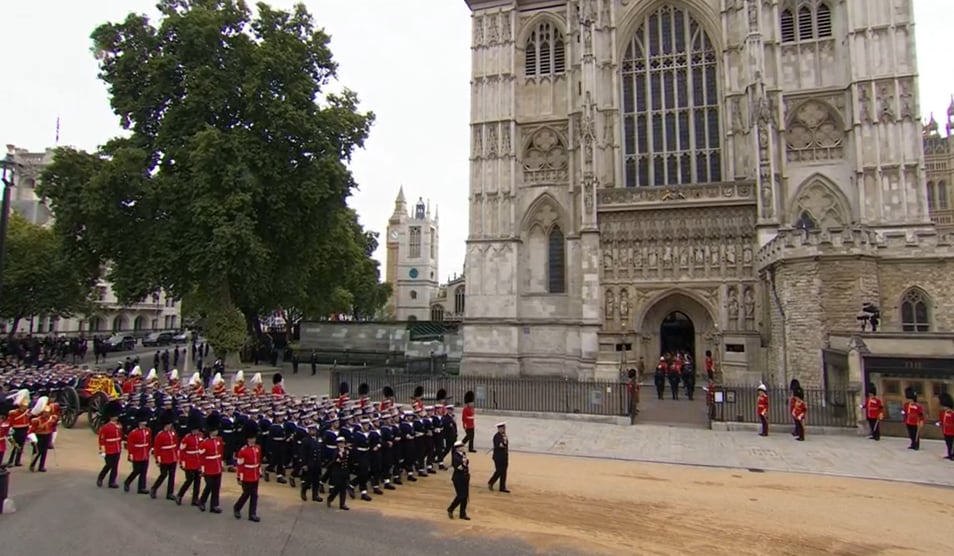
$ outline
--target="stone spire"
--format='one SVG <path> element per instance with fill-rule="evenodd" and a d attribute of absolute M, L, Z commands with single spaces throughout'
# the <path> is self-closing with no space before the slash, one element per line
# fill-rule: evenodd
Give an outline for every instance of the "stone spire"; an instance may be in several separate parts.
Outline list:
<path fill-rule="evenodd" d="M 407 215 L 407 205 L 402 186 L 400 186 L 398 194 L 395 201 L 394 211 L 392 215 L 392 219 L 396 219 Z"/>

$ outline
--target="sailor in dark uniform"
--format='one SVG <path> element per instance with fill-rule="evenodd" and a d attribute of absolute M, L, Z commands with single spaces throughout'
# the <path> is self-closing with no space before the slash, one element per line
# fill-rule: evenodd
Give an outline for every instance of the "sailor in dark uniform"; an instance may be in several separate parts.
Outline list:
<path fill-rule="evenodd" d="M 291 469 L 288 480 L 290 486 L 294 488 L 296 484 L 295 478 L 298 474 L 298 466 L 299 444 L 306 431 L 299 427 L 296 421 L 289 416 L 283 423 L 283 430 L 285 441 L 282 457 L 282 462 L 283 468 Z"/>
<path fill-rule="evenodd" d="M 386 411 L 379 419 L 379 428 L 378 432 L 380 439 L 380 465 L 379 478 L 383 483 L 384 490 L 395 490 L 395 487 L 390 483 L 395 473 L 394 464 L 394 442 L 395 430 L 392 426 L 391 421 L 391 411 Z"/>
<path fill-rule="evenodd" d="M 442 421 L 442 432 L 444 439 L 444 451 L 439 458 L 443 467 L 443 461 L 451 451 L 458 438 L 457 424 L 454 415 L 454 405 L 446 405 L 444 409 L 444 415 L 441 417 Z"/>
<path fill-rule="evenodd" d="M 380 420 L 377 414 L 373 414 L 368 432 L 368 436 L 370 449 L 370 480 L 373 493 L 380 495 L 384 493 L 381 488 L 382 482 L 389 480 L 386 478 L 382 481 L 382 457 L 381 446 L 382 440 L 380 426 Z"/>
<path fill-rule="evenodd" d="M 325 466 L 325 470 L 321 477 L 320 483 L 327 484 L 331 477 L 331 468 L 330 464 L 336 456 L 337 452 L 337 439 L 339 435 L 340 423 L 340 419 L 337 414 L 329 414 L 328 427 L 322 432 L 322 460 Z"/>
<path fill-rule="evenodd" d="M 506 424 L 502 422 L 497 424 L 497 432 L 493 438 L 493 459 L 495 471 L 488 482 L 488 487 L 492 491 L 495 484 L 499 479 L 500 485 L 499 489 L 502 494 L 511 492 L 506 488 L 507 474 L 509 463 L 509 450 L 508 439 L 506 433 Z"/>
<path fill-rule="evenodd" d="M 276 481 L 281 484 L 286 484 L 285 471 L 285 456 L 287 444 L 285 437 L 284 421 L 285 411 L 274 411 L 272 414 L 272 421 L 268 429 L 266 448 L 267 457 L 268 464 L 265 468 L 265 472 L 264 476 L 266 481 L 270 480 L 270 473 L 274 472 L 277 477 Z"/>
<path fill-rule="evenodd" d="M 368 501 L 372 500 L 367 491 L 370 469 L 370 437 L 369 439 L 370 420 L 366 419 L 362 419 L 360 423 L 360 428 L 354 431 L 351 436 L 351 446 L 354 456 L 354 471 L 356 476 L 351 485 L 360 491 L 361 500 Z"/>
<path fill-rule="evenodd" d="M 467 514 L 467 510 L 469 495 L 469 485 L 470 479 L 469 462 L 464 449 L 464 443 L 460 441 L 456 441 L 453 446 L 452 461 L 451 460 L 453 470 L 452 481 L 455 492 L 455 497 L 451 504 L 447 509 L 448 517 L 453 519 L 455 509 L 460 508 L 459 514 L 461 520 L 470 520 Z"/>
<path fill-rule="evenodd" d="M 339 499 L 339 508 L 343 510 L 348 510 L 346 503 L 346 496 L 349 474 L 348 468 L 349 457 L 347 443 L 344 437 L 340 436 L 336 439 L 337 449 L 334 458 L 330 461 L 330 465 L 332 481 L 329 495 L 326 499 L 326 504 L 329 508 L 337 496 Z"/>
<path fill-rule="evenodd" d="M 423 419 L 418 415 L 412 415 L 412 424 L 414 431 L 414 443 L 416 460 L 413 462 L 419 477 L 427 477 L 428 475 L 425 465 L 428 456 L 427 449 L 427 440 L 425 427 Z M 424 414 L 423 407 L 420 413 Z"/>
<path fill-rule="evenodd" d="M 413 413 L 409 411 L 404 413 L 404 419 L 399 426 L 402 461 L 402 467 L 407 476 L 407 480 L 414 483 L 416 480 L 414 467 L 417 459 L 415 430 L 413 420 Z"/>
<path fill-rule="evenodd" d="M 315 423 L 307 424 L 307 434 L 302 440 L 300 445 L 301 461 L 301 477 L 300 496 L 303 501 L 307 500 L 308 491 L 311 490 L 311 500 L 317 502 L 323 501 L 319 492 L 321 482 L 323 446 L 318 435 L 319 426 Z"/>

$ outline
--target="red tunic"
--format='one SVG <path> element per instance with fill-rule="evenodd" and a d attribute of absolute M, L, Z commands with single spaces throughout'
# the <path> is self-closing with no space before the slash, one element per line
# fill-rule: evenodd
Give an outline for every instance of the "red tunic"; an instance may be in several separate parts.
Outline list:
<path fill-rule="evenodd" d="M 56 431 L 55 429 L 58 419 L 55 415 L 47 414 L 32 419 L 30 424 L 29 433 L 33 433 L 39 435 L 49 435 Z"/>
<path fill-rule="evenodd" d="M 129 433 L 126 440 L 126 447 L 128 454 L 128 460 L 135 462 L 139 462 L 148 461 L 150 449 L 152 443 L 151 432 L 148 428 L 142 427 L 134 430 Z"/>
<path fill-rule="evenodd" d="M 762 416 L 766 416 L 768 412 L 769 408 L 769 399 L 767 395 L 759 395 L 757 402 L 757 415 Z"/>
<path fill-rule="evenodd" d="M 203 475 L 208 476 L 221 475 L 223 470 L 223 463 L 222 459 L 224 447 L 224 440 L 220 437 L 209 437 L 203 440 L 200 447 L 201 451 L 201 462 Z"/>
<path fill-rule="evenodd" d="M 10 427 L 9 422 L 5 419 L 2 421 L 0 421 L 0 454 L 5 453 L 6 449 L 6 438 L 9 433 Z"/>
<path fill-rule="evenodd" d="M 222 384 L 217 384 L 213 386 L 212 394 L 217 397 L 225 396 L 226 392 L 226 387 L 224 383 Z"/>
<path fill-rule="evenodd" d="M 240 449 L 236 456 L 237 468 L 237 476 L 240 482 L 255 482 L 259 481 L 261 473 L 261 451 L 259 446 L 255 445 L 251 446 L 247 445 Z"/>
<path fill-rule="evenodd" d="M 424 406 L 424 402 L 420 399 L 415 398 L 412 403 L 412 406 L 415 413 L 419 413 L 419 412 L 423 411 Z"/>
<path fill-rule="evenodd" d="M 905 424 L 916 426 L 924 422 L 924 416 L 923 407 L 916 402 L 909 402 L 904 403 L 903 410 L 905 418 Z"/>
<path fill-rule="evenodd" d="M 122 384 L 122 390 L 123 394 L 131 394 L 135 392 L 138 387 L 140 383 L 140 379 L 136 378 L 131 378 Z"/>
<path fill-rule="evenodd" d="M 98 434 L 99 449 L 103 454 L 110 455 L 120 454 L 122 450 L 122 428 L 117 424 L 110 422 L 102 426 Z"/>
<path fill-rule="evenodd" d="M 807 414 L 807 404 L 803 400 L 799 400 L 795 399 L 793 404 L 792 415 L 795 420 L 800 421 L 804 420 Z"/>
<path fill-rule="evenodd" d="M 192 391 L 194 395 L 200 396 L 204 396 L 205 394 L 205 390 L 202 384 L 195 384 Z"/>
<path fill-rule="evenodd" d="M 872 396 L 867 399 L 865 403 L 866 415 L 868 419 L 881 419 L 883 412 L 883 404 L 881 400 L 875 396 Z"/>
<path fill-rule="evenodd" d="M 254 387 L 253 391 L 253 395 L 257 396 L 261 396 L 265 394 L 265 390 L 263 384 L 259 384 Z"/>
<path fill-rule="evenodd" d="M 954 410 L 946 409 L 941 411 L 940 419 L 942 434 L 945 436 L 954 436 Z"/>
<path fill-rule="evenodd" d="M 18 409 L 9 410 L 8 417 L 9 426 L 14 429 L 21 428 L 29 428 L 31 417 L 28 409 Z"/>
<path fill-rule="evenodd" d="M 159 464 L 173 464 L 178 462 L 178 448 L 179 444 L 176 433 L 171 431 L 160 431 L 156 436 L 153 448 L 153 454 Z"/>
<path fill-rule="evenodd" d="M 393 400 L 386 398 L 380 402 L 380 411 L 382 411 L 389 410 L 394 404 Z"/>
<path fill-rule="evenodd" d="M 362 409 L 363 409 L 369 406 L 370 402 L 369 398 L 367 396 L 363 396 L 359 398 L 358 407 Z"/>
<path fill-rule="evenodd" d="M 286 394 L 285 390 L 284 389 L 281 384 L 276 384 L 272 386 L 271 392 L 273 395 L 282 396 Z"/>
<path fill-rule="evenodd" d="M 200 433 L 193 433 L 191 432 L 183 437 L 179 447 L 181 463 L 184 470 L 191 471 L 199 470 L 201 467 L 201 446 L 204 440 L 204 436 Z"/>
<path fill-rule="evenodd" d="M 233 386 L 233 394 L 237 396 L 244 396 L 247 392 L 246 385 L 243 383 L 238 383 Z"/>
<path fill-rule="evenodd" d="M 349 395 L 347 394 L 342 394 L 337 398 L 336 407 L 339 409 L 343 408 L 350 400 Z"/>
<path fill-rule="evenodd" d="M 712 358 L 710 357 L 706 357 L 705 360 L 705 368 L 706 372 L 712 372 L 714 369 L 714 363 Z"/>
<path fill-rule="evenodd" d="M 475 410 L 474 406 L 466 405 L 462 412 L 462 425 L 465 430 L 474 429 L 475 427 Z"/>

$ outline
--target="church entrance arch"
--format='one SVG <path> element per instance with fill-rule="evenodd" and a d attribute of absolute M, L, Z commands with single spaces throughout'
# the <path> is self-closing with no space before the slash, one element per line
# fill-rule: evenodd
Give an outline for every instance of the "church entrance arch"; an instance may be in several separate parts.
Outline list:
<path fill-rule="evenodd" d="M 664 317 L 661 324 L 659 333 L 660 341 L 659 354 L 673 354 L 682 353 L 695 354 L 695 328 L 691 319 L 684 313 L 680 311 L 673 311 Z"/>

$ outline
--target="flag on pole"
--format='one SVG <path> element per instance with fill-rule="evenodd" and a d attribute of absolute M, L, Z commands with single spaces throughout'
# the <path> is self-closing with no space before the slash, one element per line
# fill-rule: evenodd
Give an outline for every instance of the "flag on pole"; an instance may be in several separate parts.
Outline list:
<path fill-rule="evenodd" d="M 55 144 L 58 145 L 60 137 L 60 118 L 58 115 L 56 121 L 55 140 Z"/>

